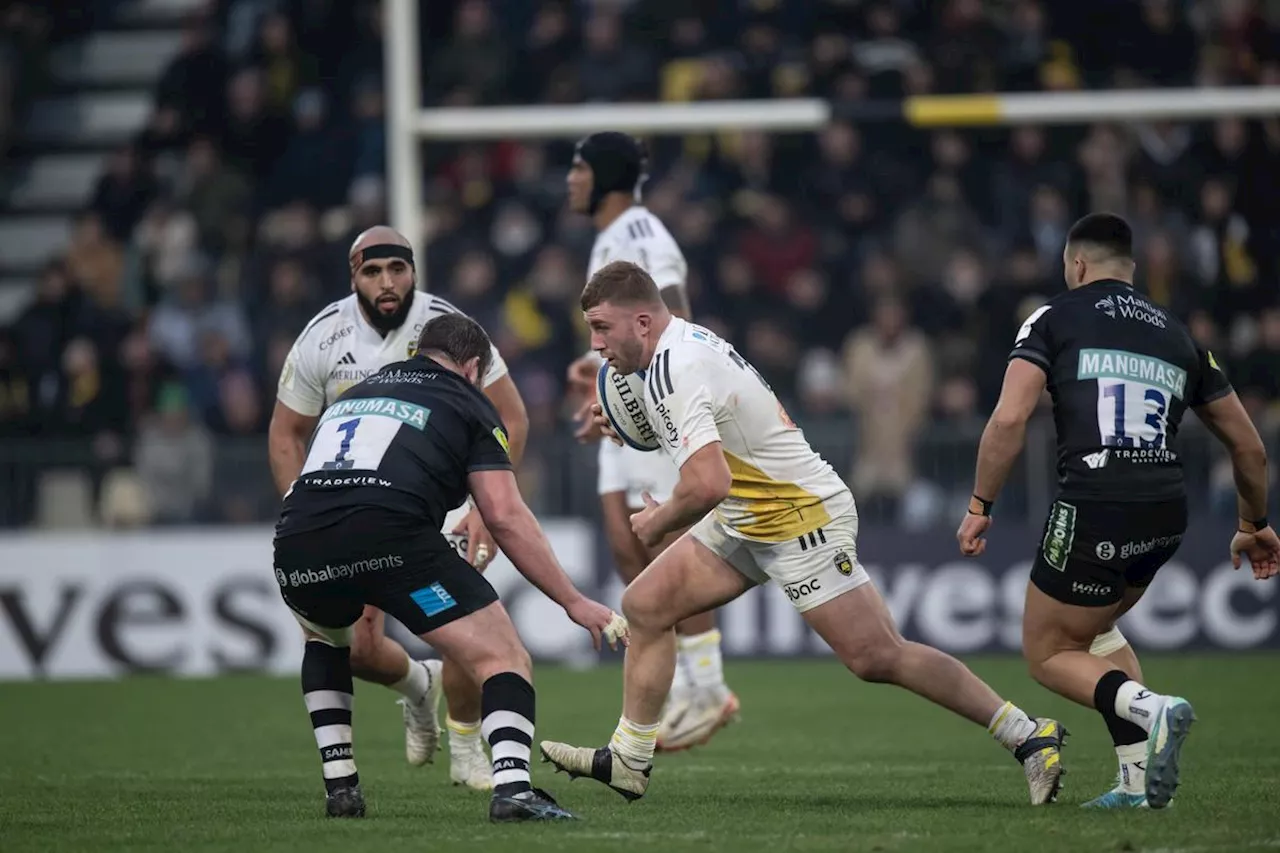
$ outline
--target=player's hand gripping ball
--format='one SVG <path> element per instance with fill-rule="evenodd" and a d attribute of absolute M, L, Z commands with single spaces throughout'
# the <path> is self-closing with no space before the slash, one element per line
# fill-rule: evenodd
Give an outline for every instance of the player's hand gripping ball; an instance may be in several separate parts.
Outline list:
<path fill-rule="evenodd" d="M 644 401 L 644 381 L 637 373 L 623 375 L 614 370 L 607 362 L 600 366 L 597 376 L 596 388 L 598 402 L 610 428 L 625 445 L 645 452 L 657 450 L 659 446 L 657 434 L 649 420 Z"/>

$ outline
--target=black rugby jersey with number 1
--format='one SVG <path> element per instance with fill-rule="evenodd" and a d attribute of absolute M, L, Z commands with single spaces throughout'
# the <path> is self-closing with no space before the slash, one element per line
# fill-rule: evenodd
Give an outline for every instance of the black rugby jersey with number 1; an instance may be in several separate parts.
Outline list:
<path fill-rule="evenodd" d="M 439 530 L 447 513 L 467 498 L 469 472 L 511 469 L 506 436 L 493 403 L 463 378 L 422 355 L 405 361 L 392 363 L 345 392 L 325 410 L 313 434 L 302 472 L 285 496 L 275 535 L 282 537 L 328 527 L 360 509 L 379 509 L 408 516 L 406 521 Z"/>
<path fill-rule="evenodd" d="M 1062 498 L 1114 501 L 1146 501 L 1175 499 L 1185 495 L 1181 461 L 1172 446 L 1187 408 L 1200 406 L 1231 392 L 1231 387 L 1212 354 L 1197 344 L 1182 323 L 1124 282 L 1103 280 L 1057 295 L 1028 318 L 1019 331 L 1011 357 L 1029 361 L 1044 369 L 1052 398 L 1057 435 L 1059 484 Z"/>

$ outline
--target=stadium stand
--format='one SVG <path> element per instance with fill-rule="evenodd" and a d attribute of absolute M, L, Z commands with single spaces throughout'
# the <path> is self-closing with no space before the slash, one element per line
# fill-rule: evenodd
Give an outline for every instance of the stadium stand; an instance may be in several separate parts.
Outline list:
<path fill-rule="evenodd" d="M 0 19 L 0 143 L 11 151 L 0 200 L 0 408 L 1 525 L 269 520 L 275 505 L 262 445 L 279 367 L 296 332 L 318 308 L 348 292 L 344 255 L 354 233 L 386 217 L 380 8 L 372 2 L 101 0 L 70 22 L 39 3 L 9 4 Z M 893 124 L 835 124 L 814 135 L 725 134 L 651 140 L 656 167 L 646 197 L 688 254 L 695 316 L 739 343 L 832 462 L 851 475 L 864 516 L 928 525 L 968 483 L 977 435 L 998 391 L 1006 353 L 1019 322 L 1059 287 L 1062 236 L 1084 209 L 1114 209 L 1132 219 L 1140 240 L 1139 283 L 1217 350 L 1273 446 L 1280 426 L 1280 238 L 1280 122 L 1226 119 L 1210 123 L 924 131 Z M 1280 33 L 1262 3 L 976 1 L 592 2 L 443 1 L 423 4 L 424 92 L 429 103 L 452 105 L 799 96 L 899 98 L 906 94 L 1173 85 L 1280 84 Z M 429 224 L 420 276 L 494 332 L 530 407 L 533 437 L 522 475 L 534 506 L 551 512 L 594 513 L 593 478 L 572 475 L 592 458 L 568 439 L 560 403 L 564 365 L 585 345 L 575 308 L 591 231 L 563 211 L 562 181 L 572 142 L 435 145 L 426 149 Z M 1190 429 L 1188 463 L 1205 511 L 1235 512 L 1229 479 Z M 1096 19 L 1114 19 L 1115 38 L 1096 38 Z"/>

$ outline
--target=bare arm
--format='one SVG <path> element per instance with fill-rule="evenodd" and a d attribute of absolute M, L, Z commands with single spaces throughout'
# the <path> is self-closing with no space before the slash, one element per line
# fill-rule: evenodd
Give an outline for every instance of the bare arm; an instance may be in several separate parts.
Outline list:
<path fill-rule="evenodd" d="M 282 495 L 286 493 L 301 472 L 305 459 L 307 443 L 319 418 L 300 414 L 277 400 L 270 423 L 268 437 L 270 467 L 278 492 Z"/>
<path fill-rule="evenodd" d="M 540 526 L 520 495 L 514 475 L 510 470 L 487 470 L 472 472 L 468 478 L 469 489 L 484 520 L 498 545 L 527 580 L 559 605 L 567 610 L 583 599 L 558 562 Z"/>
<path fill-rule="evenodd" d="M 990 503 L 996 499 L 1025 443 L 1026 424 L 1037 405 L 1046 384 L 1046 376 L 1041 368 L 1024 359 L 1015 358 L 1008 365 L 999 401 L 983 433 L 978 452 L 973 495 Z"/>
<path fill-rule="evenodd" d="M 1232 462 L 1234 479 L 1238 494 L 1238 510 L 1241 521 L 1250 523 L 1265 517 L 1267 510 L 1267 472 L 1268 462 L 1265 446 L 1235 391 L 1194 409 L 1197 416 L 1228 450 Z"/>
<path fill-rule="evenodd" d="M 692 320 L 692 312 L 686 290 L 683 283 L 662 287 L 660 291 L 663 301 L 672 314 L 686 320 Z"/>
<path fill-rule="evenodd" d="M 517 466 L 522 457 L 527 441 L 529 425 L 527 411 L 517 388 L 509 374 L 487 386 L 484 391 L 497 410 L 501 421 L 506 432 L 509 445 L 509 455 L 513 464 Z"/>
<path fill-rule="evenodd" d="M 724 456 L 721 443 L 717 441 L 706 445 L 694 452 L 680 468 L 678 481 L 669 500 L 657 507 L 653 516 L 654 535 L 659 536 L 683 529 L 702 518 L 728 496 L 732 483 L 732 475 Z"/>

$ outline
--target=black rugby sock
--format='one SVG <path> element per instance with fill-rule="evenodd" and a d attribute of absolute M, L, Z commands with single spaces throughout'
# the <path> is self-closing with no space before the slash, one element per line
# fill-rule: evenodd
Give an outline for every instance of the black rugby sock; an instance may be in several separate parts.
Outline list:
<path fill-rule="evenodd" d="M 1116 669 L 1109 672 L 1102 676 L 1095 687 L 1094 705 L 1103 718 L 1112 736 L 1114 745 L 1118 747 L 1143 742 L 1148 738 L 1143 728 L 1120 717 L 1115 709 L 1117 695 L 1120 687 L 1130 680 L 1129 676 L 1121 670 Z"/>
<path fill-rule="evenodd" d="M 492 749 L 494 796 L 509 796 L 531 789 L 529 766 L 534 732 L 535 708 L 535 694 L 533 686 L 521 676 L 513 672 L 504 672 L 491 677 L 482 685 L 482 734 Z"/>
<path fill-rule="evenodd" d="M 301 672 L 301 686 L 321 757 L 324 780 L 327 792 L 357 785 L 359 780 L 353 756 L 352 735 L 353 681 L 351 670 L 349 648 L 336 648 L 318 640 L 307 640 Z"/>

